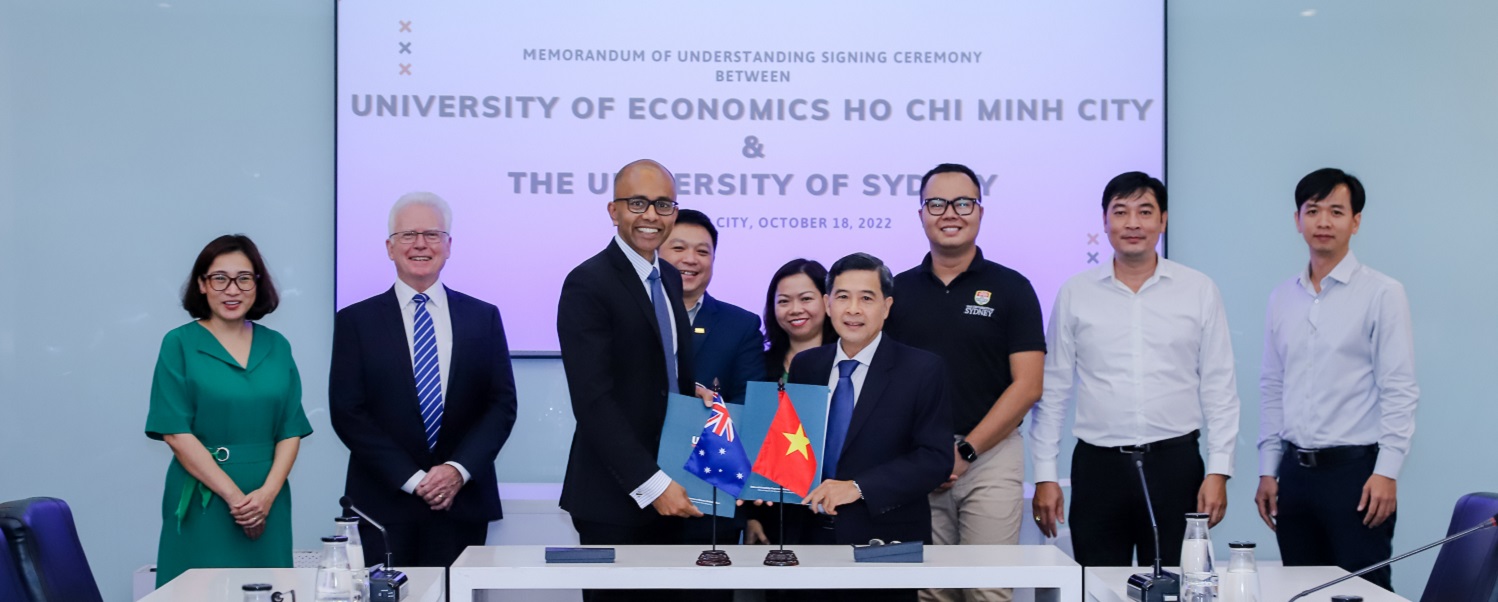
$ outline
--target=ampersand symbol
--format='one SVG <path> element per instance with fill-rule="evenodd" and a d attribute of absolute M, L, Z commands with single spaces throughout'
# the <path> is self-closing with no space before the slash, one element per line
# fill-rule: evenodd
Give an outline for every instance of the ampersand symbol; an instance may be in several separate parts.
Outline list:
<path fill-rule="evenodd" d="M 763 144 L 761 144 L 756 136 L 747 136 L 744 141 L 745 145 L 742 150 L 743 156 L 747 158 L 762 158 L 765 156 L 763 150 Z"/>

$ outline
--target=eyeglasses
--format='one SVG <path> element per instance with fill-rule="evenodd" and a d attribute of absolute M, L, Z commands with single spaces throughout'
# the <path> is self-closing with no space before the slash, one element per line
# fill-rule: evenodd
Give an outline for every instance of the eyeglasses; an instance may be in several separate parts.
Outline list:
<path fill-rule="evenodd" d="M 422 236 L 427 244 L 437 244 L 443 242 L 449 234 L 448 232 L 436 230 L 431 230 L 427 231 L 402 231 L 391 234 L 389 238 L 397 241 L 402 244 L 413 244 L 416 240 L 417 236 Z"/>
<path fill-rule="evenodd" d="M 972 214 L 976 207 L 980 205 L 980 200 L 966 197 L 959 197 L 951 200 L 940 198 L 928 198 L 924 200 L 923 204 L 930 215 L 939 217 L 945 214 L 949 205 L 960 216 L 966 216 Z"/>
<path fill-rule="evenodd" d="M 658 215 L 664 216 L 673 214 L 676 210 L 678 204 L 671 200 L 664 198 L 652 200 L 644 197 L 614 198 L 614 202 L 625 202 L 629 211 L 636 214 L 644 214 L 649 207 L 653 206 Z"/>
<path fill-rule="evenodd" d="M 249 273 L 241 273 L 232 277 L 222 272 L 215 272 L 202 277 L 212 290 L 221 292 L 226 290 L 232 282 L 240 291 L 249 292 L 254 290 L 258 279 L 258 275 Z"/>

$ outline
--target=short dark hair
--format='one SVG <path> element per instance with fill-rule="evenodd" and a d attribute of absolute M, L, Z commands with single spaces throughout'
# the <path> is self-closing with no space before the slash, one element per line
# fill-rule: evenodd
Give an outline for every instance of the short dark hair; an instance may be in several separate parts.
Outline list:
<path fill-rule="evenodd" d="M 1119 175 L 1110 180 L 1105 187 L 1102 198 L 1102 210 L 1106 213 L 1112 201 L 1119 198 L 1131 198 L 1145 190 L 1152 192 L 1162 213 L 1167 212 L 1167 198 L 1165 186 L 1160 180 L 1143 172 L 1131 171 Z"/>
<path fill-rule="evenodd" d="M 676 226 L 685 225 L 693 225 L 701 227 L 707 231 L 710 236 L 713 248 L 716 251 L 718 244 L 718 230 L 712 223 L 710 218 L 701 211 L 690 209 L 679 209 L 677 212 Z"/>
<path fill-rule="evenodd" d="M 982 197 L 982 184 L 979 178 L 974 171 L 964 165 L 952 163 L 942 163 L 929 171 L 922 177 L 919 191 L 920 191 L 921 200 L 924 204 L 924 191 L 930 179 L 936 175 L 944 173 L 960 173 L 965 175 L 973 181 L 979 192 L 978 199 L 981 203 Z"/>
<path fill-rule="evenodd" d="M 1348 188 L 1353 214 L 1361 214 L 1365 205 L 1366 197 L 1364 188 L 1359 179 L 1338 168 L 1323 168 L 1312 172 L 1301 179 L 1295 188 L 1295 199 L 1297 212 L 1301 210 L 1304 204 L 1309 201 L 1319 201 L 1330 195 L 1337 186 L 1344 185 Z"/>
<path fill-rule="evenodd" d="M 844 257 L 834 262 L 828 272 L 826 279 L 826 289 L 831 292 L 836 277 L 847 271 L 873 271 L 877 273 L 882 295 L 886 297 L 893 297 L 893 276 L 889 268 L 878 258 L 866 253 L 859 252 Z"/>
<path fill-rule="evenodd" d="M 775 314 L 776 291 L 780 282 L 786 278 L 798 274 L 807 276 L 821 294 L 825 295 L 827 270 L 823 265 L 814 260 L 800 258 L 789 261 L 776 271 L 769 284 L 763 316 L 765 327 L 768 361 L 775 366 L 780 366 L 790 346 L 789 334 L 778 324 Z M 826 344 L 836 340 L 837 336 L 830 320 L 824 319 L 822 331 L 822 343 Z"/>
<path fill-rule="evenodd" d="M 229 253 L 240 252 L 247 257 L 257 278 L 255 285 L 256 299 L 245 315 L 248 320 L 258 320 L 273 312 L 278 306 L 279 296 L 257 246 L 250 238 L 242 234 L 219 236 L 204 247 L 195 261 L 182 293 L 182 307 L 195 319 L 208 319 L 212 314 L 206 295 L 200 291 L 197 284 L 218 257 Z"/>

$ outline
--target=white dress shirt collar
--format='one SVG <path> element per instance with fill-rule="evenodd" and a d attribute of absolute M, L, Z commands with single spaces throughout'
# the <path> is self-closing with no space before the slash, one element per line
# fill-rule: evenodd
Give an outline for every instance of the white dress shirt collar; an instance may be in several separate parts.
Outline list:
<path fill-rule="evenodd" d="M 658 254 L 648 261 L 644 258 L 624 241 L 616 231 L 614 237 L 614 241 L 629 260 L 632 266 L 639 275 L 642 280 L 646 279 L 651 271 L 659 268 L 659 259 Z"/>
<path fill-rule="evenodd" d="M 410 305 L 414 296 L 420 292 L 401 280 L 397 279 L 394 286 L 396 296 L 400 306 L 404 308 Z M 446 291 L 439 278 L 425 292 L 429 298 L 427 303 L 447 308 L 447 302 Z"/>
<path fill-rule="evenodd" d="M 837 351 L 834 359 L 833 368 L 835 373 L 837 370 L 837 366 L 841 361 L 849 359 L 857 360 L 862 368 L 870 367 L 873 358 L 882 339 L 882 330 L 870 343 L 852 357 L 849 357 L 846 353 L 840 340 L 836 347 Z"/>
<path fill-rule="evenodd" d="M 1140 288 L 1141 292 L 1163 278 L 1175 278 L 1177 263 L 1167 260 L 1164 256 L 1157 256 L 1157 264 L 1153 273 Z M 1118 286 L 1127 287 L 1122 281 L 1117 279 L 1115 269 L 1115 258 L 1094 269 L 1094 277 L 1099 280 L 1114 280 Z"/>
<path fill-rule="evenodd" d="M 1327 288 L 1328 279 L 1344 285 L 1351 283 L 1353 276 L 1362 265 L 1350 250 L 1347 255 L 1341 260 L 1321 282 L 1321 287 L 1323 291 Z M 1297 281 L 1303 289 L 1313 296 L 1318 295 L 1311 279 L 1310 264 L 1298 277 Z"/>

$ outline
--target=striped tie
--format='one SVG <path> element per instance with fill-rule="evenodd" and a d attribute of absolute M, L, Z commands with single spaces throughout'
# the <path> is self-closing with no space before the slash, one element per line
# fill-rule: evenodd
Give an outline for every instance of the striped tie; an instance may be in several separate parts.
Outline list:
<path fill-rule="evenodd" d="M 429 299 L 428 295 L 419 293 L 412 298 L 416 305 L 414 319 L 414 344 L 413 359 L 416 388 L 429 449 L 435 449 L 441 425 L 444 406 L 443 401 L 438 353 L 433 322 L 426 308 L 426 303 Z"/>

